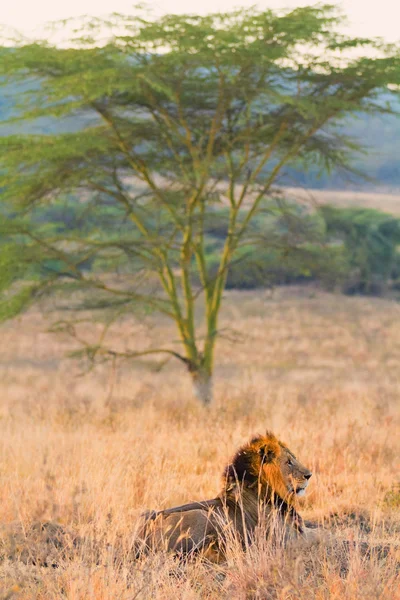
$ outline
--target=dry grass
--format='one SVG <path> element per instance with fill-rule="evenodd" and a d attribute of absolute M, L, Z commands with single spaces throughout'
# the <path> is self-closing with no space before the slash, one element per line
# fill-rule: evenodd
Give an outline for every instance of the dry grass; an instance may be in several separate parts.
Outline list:
<path fill-rule="evenodd" d="M 396 216 L 400 214 L 400 196 L 398 190 L 384 192 L 383 190 L 371 191 L 347 190 L 323 190 L 296 188 L 284 188 L 285 196 L 291 198 L 309 203 L 320 205 L 328 204 L 333 206 L 376 209 Z"/>
<path fill-rule="evenodd" d="M 3 525 L 0 572 L 1 597 L 18 600 L 42 599 L 232 599 L 399 599 L 400 576 L 394 558 L 365 560 L 357 551 L 351 551 L 343 571 L 343 557 L 327 556 L 321 547 L 305 557 L 287 556 L 259 545 L 246 555 L 234 549 L 226 566 L 216 568 L 206 564 L 177 565 L 170 557 L 154 556 L 138 563 L 130 552 L 137 517 L 144 508 L 157 508 L 214 496 L 219 489 L 221 470 L 235 449 L 253 434 L 272 428 L 315 473 L 301 510 L 305 516 L 325 523 L 347 539 L 395 544 L 400 532 L 399 458 L 400 454 L 400 308 L 394 303 L 381 300 L 351 299 L 313 292 L 282 289 L 273 295 L 237 293 L 227 294 L 222 326 L 226 334 L 240 339 L 235 345 L 225 338 L 219 344 L 215 403 L 208 411 L 192 400 L 187 376 L 172 362 L 160 373 L 152 372 L 150 363 L 125 366 L 114 381 L 107 365 L 84 378 L 75 378 L 76 366 L 62 357 L 68 342 L 43 332 L 48 321 L 42 314 L 33 312 L 1 328 L 0 362 L 2 389 L 0 412 L 0 521 Z M 33 558 L 43 540 L 29 530 L 32 523 L 46 518 L 59 523 L 85 540 L 67 551 L 56 549 L 58 569 L 45 568 Z M 110 334 L 115 342 L 123 345 L 128 335 L 138 347 L 175 336 L 169 324 L 160 320 L 156 327 L 131 321 L 118 325 Z"/>

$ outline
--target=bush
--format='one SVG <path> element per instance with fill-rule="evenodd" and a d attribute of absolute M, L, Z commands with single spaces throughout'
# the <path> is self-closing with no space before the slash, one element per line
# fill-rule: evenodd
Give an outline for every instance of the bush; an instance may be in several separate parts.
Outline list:
<path fill-rule="evenodd" d="M 326 239 L 329 244 L 343 244 L 349 269 L 348 275 L 343 283 L 343 291 L 348 294 L 382 294 L 391 284 L 393 280 L 398 280 L 400 273 L 400 256 L 397 248 L 400 243 L 400 220 L 385 213 L 373 209 L 353 208 L 340 209 L 330 206 L 320 207 L 320 213 L 326 222 Z"/>
<path fill-rule="evenodd" d="M 254 246 L 249 246 L 237 253 L 236 258 L 229 270 L 226 285 L 227 289 L 248 289 L 267 288 L 273 286 L 317 281 L 322 283 L 327 289 L 334 289 L 341 285 L 348 273 L 348 265 L 343 247 L 335 245 L 328 246 L 313 244 L 305 244 L 300 247 L 292 250 L 278 249 L 261 249 Z M 216 272 L 218 265 L 218 255 L 211 254 L 209 264 L 211 273 Z"/>
<path fill-rule="evenodd" d="M 264 247 L 248 245 L 238 251 L 228 273 L 227 288 L 242 289 L 254 289 L 280 285 L 314 281 L 329 290 L 339 290 L 347 294 L 380 295 L 390 288 L 400 288 L 400 253 L 398 249 L 400 242 L 400 221 L 391 215 L 372 209 L 348 208 L 342 209 L 329 206 L 320 207 L 315 216 L 314 230 L 318 229 L 318 236 L 311 233 L 310 238 L 319 239 L 313 242 L 298 242 L 297 246 L 290 247 L 291 232 L 283 229 L 278 221 L 274 223 L 274 230 L 270 235 L 275 247 L 268 248 L 268 235 L 265 236 Z M 210 246 L 209 265 L 211 273 L 217 271 L 219 259 L 216 250 L 221 240 L 216 239 Z M 255 230 L 262 231 L 267 222 L 259 220 L 255 225 Z M 307 240 L 307 231 L 303 237 Z"/>

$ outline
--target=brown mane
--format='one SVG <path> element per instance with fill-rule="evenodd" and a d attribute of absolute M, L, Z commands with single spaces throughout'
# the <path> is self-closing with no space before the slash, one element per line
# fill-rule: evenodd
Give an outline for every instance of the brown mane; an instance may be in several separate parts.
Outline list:
<path fill-rule="evenodd" d="M 246 487 L 260 485 L 259 495 L 264 497 L 266 502 L 272 500 L 272 497 L 277 495 L 281 500 L 285 500 L 287 495 L 287 490 L 282 478 L 282 474 L 275 461 L 281 454 L 283 448 L 287 449 L 286 445 L 279 441 L 272 432 L 267 431 L 265 436 L 259 435 L 252 438 L 250 442 L 241 447 L 234 456 L 230 464 L 225 469 L 224 474 L 225 492 L 234 486 L 240 484 Z M 263 474 L 260 472 L 263 466 L 265 470 Z M 293 503 L 293 497 L 290 502 Z"/>

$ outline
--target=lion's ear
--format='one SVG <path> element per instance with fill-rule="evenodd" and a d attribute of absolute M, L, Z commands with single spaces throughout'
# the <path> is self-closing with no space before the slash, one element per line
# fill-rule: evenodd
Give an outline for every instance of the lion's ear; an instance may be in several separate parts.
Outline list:
<path fill-rule="evenodd" d="M 276 457 L 276 455 L 273 449 L 267 445 L 265 445 L 260 448 L 258 452 L 262 458 L 263 459 L 263 463 L 271 463 Z"/>

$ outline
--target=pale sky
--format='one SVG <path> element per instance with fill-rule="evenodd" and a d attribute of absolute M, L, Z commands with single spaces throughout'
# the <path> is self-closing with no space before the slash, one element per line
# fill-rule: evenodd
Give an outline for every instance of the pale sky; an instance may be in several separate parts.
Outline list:
<path fill-rule="evenodd" d="M 131 0 L 4 0 L 0 0 L 0 25 L 4 25 L 18 30 L 25 35 L 39 35 L 45 22 L 88 14 L 94 16 L 103 16 L 111 12 L 133 13 L 136 2 Z M 339 3 L 350 22 L 350 26 L 345 32 L 355 36 L 376 37 L 383 37 L 387 42 L 400 41 L 400 0 L 343 0 Z M 202 14 L 210 12 L 224 11 L 243 6 L 251 6 L 256 4 L 261 8 L 293 8 L 300 5 L 315 3 L 311 0 L 307 2 L 300 0 L 227 0 L 154 0 L 147 3 L 154 10 L 155 14 L 188 12 Z"/>

